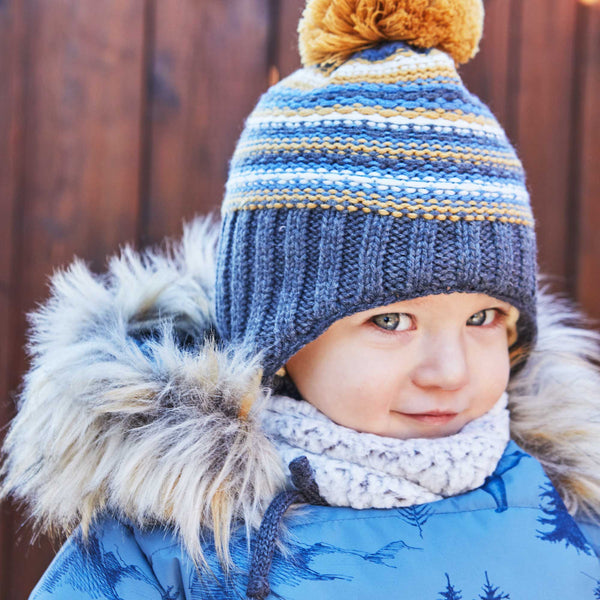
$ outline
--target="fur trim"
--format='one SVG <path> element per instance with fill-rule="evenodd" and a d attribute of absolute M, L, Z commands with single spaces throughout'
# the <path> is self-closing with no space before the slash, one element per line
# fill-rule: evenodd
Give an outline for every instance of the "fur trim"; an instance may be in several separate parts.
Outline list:
<path fill-rule="evenodd" d="M 540 460 L 571 513 L 598 519 L 600 511 L 600 334 L 592 328 L 570 302 L 552 296 L 545 288 L 538 293 L 538 338 L 535 346 L 523 368 L 512 378 L 509 387 L 512 437 L 528 452 Z"/>
<path fill-rule="evenodd" d="M 214 250 L 218 228 L 200 219 L 187 228 L 181 245 L 160 253 L 135 254 L 129 247 L 111 261 L 107 276 L 96 277 L 79 261 L 53 277 L 51 299 L 31 317 L 32 368 L 26 377 L 18 413 L 5 440 L 2 493 L 26 501 L 40 530 L 68 532 L 81 524 L 85 532 L 98 514 L 109 510 L 143 527 L 159 521 L 176 529 L 193 559 L 202 561 L 200 538 L 203 528 L 212 528 L 220 555 L 227 561 L 229 530 L 233 520 L 243 520 L 247 527 L 258 526 L 265 507 L 283 483 L 283 471 L 275 451 L 262 433 L 255 417 L 266 391 L 260 388 L 261 373 L 258 358 L 248 359 L 242 349 L 220 349 L 209 333 L 213 322 Z"/>
<path fill-rule="evenodd" d="M 336 66 L 342 63 L 354 53 L 386 41 L 405 41 L 419 48 L 437 48 L 446 52 L 459 64 L 467 62 L 477 53 L 483 27 L 484 10 L 482 0 L 381 0 L 309 0 L 299 24 L 299 47 L 303 66 L 318 65 Z"/>
<path fill-rule="evenodd" d="M 41 530 L 67 532 L 80 525 L 85 529 L 105 510 L 143 527 L 159 523 L 174 529 L 195 561 L 202 562 L 201 534 L 209 529 L 225 564 L 231 525 L 243 521 L 248 528 L 257 527 L 268 503 L 285 482 L 281 461 L 259 426 L 258 414 L 268 392 L 260 386 L 260 357 L 248 357 L 243 348 L 223 347 L 214 337 L 214 252 L 218 227 L 201 218 L 186 228 L 182 242 L 163 251 L 138 255 L 128 248 L 110 262 L 107 276 L 95 276 L 79 261 L 53 277 L 51 299 L 31 317 L 31 371 L 26 375 L 17 413 L 5 440 L 2 495 L 11 495 L 27 504 Z M 572 512 L 600 513 L 600 370 L 600 334 L 579 327 L 575 310 L 543 292 L 539 304 L 539 339 L 527 363 L 510 381 L 512 431 L 516 440 L 542 462 Z"/>

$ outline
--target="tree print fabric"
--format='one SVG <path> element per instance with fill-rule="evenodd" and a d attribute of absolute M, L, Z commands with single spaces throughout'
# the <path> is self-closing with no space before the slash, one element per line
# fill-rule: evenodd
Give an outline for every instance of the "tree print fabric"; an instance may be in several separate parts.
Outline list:
<path fill-rule="evenodd" d="M 564 600 L 600 599 L 600 562 L 575 521 L 569 516 L 538 462 L 510 442 L 495 473 L 478 490 L 432 503 L 401 509 L 369 510 L 315 506 L 296 509 L 286 517 L 285 552 L 276 551 L 268 581 L 272 591 L 269 598 L 291 600 L 330 600 L 345 598 L 424 600 L 517 600 L 523 598 L 560 598 Z M 210 570 L 197 569 L 182 551 L 178 540 L 167 530 L 141 531 L 107 516 L 91 533 L 86 541 L 75 534 L 57 557 L 31 597 L 35 600 L 86 600 L 93 599 L 128 600 L 237 600 L 244 598 L 249 568 L 248 545 L 242 533 L 234 539 L 231 550 L 236 567 L 226 573 L 221 569 L 210 546 L 206 548 Z"/>

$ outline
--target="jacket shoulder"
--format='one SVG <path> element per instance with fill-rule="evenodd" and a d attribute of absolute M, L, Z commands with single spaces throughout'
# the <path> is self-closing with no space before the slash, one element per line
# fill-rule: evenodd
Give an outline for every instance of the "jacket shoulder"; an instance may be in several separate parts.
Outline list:
<path fill-rule="evenodd" d="M 119 598 L 123 600 L 154 599 L 159 600 L 181 597 L 173 585 L 168 591 L 159 582 L 153 570 L 151 561 L 138 544 L 134 529 L 116 520 L 107 518 L 99 521 L 90 529 L 85 537 L 79 528 L 65 543 L 31 594 L 30 600 L 62 600 L 84 600 L 100 598 Z"/>

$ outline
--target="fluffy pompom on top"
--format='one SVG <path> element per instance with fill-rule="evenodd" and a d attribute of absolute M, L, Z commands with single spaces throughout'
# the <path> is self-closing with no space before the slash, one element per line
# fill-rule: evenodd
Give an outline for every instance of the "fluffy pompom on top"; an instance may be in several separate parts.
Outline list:
<path fill-rule="evenodd" d="M 484 12 L 482 0 L 309 0 L 298 27 L 300 55 L 304 66 L 317 65 L 332 67 L 343 63 L 351 54 L 386 41 L 403 41 L 420 48 L 437 48 L 448 53 L 457 64 L 465 63 L 476 54 L 482 33 Z"/>

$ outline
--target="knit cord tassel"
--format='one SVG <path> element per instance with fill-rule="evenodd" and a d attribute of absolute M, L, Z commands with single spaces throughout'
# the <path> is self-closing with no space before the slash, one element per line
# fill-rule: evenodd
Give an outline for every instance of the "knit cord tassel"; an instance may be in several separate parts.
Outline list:
<path fill-rule="evenodd" d="M 270 586 L 268 580 L 281 521 L 285 513 L 292 504 L 328 505 L 320 495 L 310 463 L 304 455 L 293 460 L 289 465 L 292 481 L 296 489 L 282 492 L 275 497 L 267 509 L 259 530 L 252 558 L 246 596 L 248 600 L 263 600 L 270 594 Z"/>

